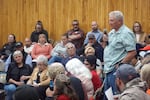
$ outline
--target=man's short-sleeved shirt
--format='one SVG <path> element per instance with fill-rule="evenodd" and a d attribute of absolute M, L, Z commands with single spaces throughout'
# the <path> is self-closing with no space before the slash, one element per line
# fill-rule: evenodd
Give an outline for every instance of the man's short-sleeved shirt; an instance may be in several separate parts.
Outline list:
<path fill-rule="evenodd" d="M 136 50 L 136 41 L 134 33 L 127 27 L 124 25 L 123 25 L 118 29 L 120 30 L 116 31 L 113 29 L 109 32 L 108 37 L 108 45 L 105 47 L 104 52 L 104 72 L 106 73 L 110 72 L 114 69 L 114 65 L 122 60 L 123 60 L 123 58 L 127 55 L 128 51 Z"/>

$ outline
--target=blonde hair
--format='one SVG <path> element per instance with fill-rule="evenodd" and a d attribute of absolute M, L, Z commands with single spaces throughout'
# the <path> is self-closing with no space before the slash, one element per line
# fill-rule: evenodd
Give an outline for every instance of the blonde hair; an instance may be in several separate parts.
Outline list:
<path fill-rule="evenodd" d="M 57 75 L 60 74 L 65 74 L 65 70 L 64 66 L 60 63 L 56 62 L 57 63 L 52 63 L 52 64 L 48 66 L 48 74 L 51 79 L 54 80 Z"/>
<path fill-rule="evenodd" d="M 141 74 L 141 79 L 144 81 L 146 81 L 150 89 L 150 64 L 145 64 L 141 69 L 140 76 Z"/>
<path fill-rule="evenodd" d="M 85 49 L 84 54 L 86 55 L 90 52 L 91 53 L 92 51 L 95 55 L 95 49 L 93 47 L 89 46 Z"/>

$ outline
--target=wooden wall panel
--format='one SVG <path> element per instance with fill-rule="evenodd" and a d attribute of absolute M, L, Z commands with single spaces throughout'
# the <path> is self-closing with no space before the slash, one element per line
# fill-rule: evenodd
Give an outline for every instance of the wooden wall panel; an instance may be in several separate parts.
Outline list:
<path fill-rule="evenodd" d="M 108 22 L 108 13 L 113 10 L 121 10 L 124 14 L 125 20 L 125 24 L 131 28 L 132 28 L 132 25 L 135 20 L 139 21 L 142 23 L 143 29 L 146 33 L 150 33 L 150 0 L 0 0 L 0 46 L 6 42 L 7 41 L 7 37 L 9 33 L 15 33 L 16 37 L 17 37 L 17 41 L 21 41 L 23 42 L 25 37 L 30 37 L 31 32 L 34 30 L 35 24 L 37 20 L 41 20 L 44 24 L 44 28 L 49 32 L 49 36 L 55 40 L 59 40 L 61 35 L 72 27 L 71 24 L 73 19 L 78 19 L 80 22 L 80 27 L 86 32 L 90 31 L 91 29 L 91 21 L 95 20 L 96 21 L 97 21 L 101 30 L 105 28 L 107 28 L 109 32 L 110 28 Z"/>

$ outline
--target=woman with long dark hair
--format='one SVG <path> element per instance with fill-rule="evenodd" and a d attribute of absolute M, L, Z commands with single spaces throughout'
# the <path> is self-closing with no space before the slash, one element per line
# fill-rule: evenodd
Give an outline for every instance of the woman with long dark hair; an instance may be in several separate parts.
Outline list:
<path fill-rule="evenodd" d="M 70 80 L 69 76 L 68 78 L 65 74 L 60 74 L 56 76 L 54 83 L 54 99 L 57 100 L 78 100 L 78 99 L 74 90 L 71 86 Z"/>

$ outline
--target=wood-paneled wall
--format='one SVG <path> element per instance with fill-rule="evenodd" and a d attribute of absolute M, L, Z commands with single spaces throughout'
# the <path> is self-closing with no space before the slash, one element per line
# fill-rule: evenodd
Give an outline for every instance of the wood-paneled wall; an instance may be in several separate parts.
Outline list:
<path fill-rule="evenodd" d="M 91 28 L 90 23 L 91 25 L 91 21 L 96 20 L 98 23 L 101 30 L 105 28 L 110 29 L 108 22 L 108 13 L 113 10 L 121 10 L 124 14 L 125 20 L 125 24 L 131 28 L 134 21 L 139 21 L 142 23 L 143 29 L 146 33 L 150 33 L 150 0 L 0 0 L 0 46 L 6 42 L 7 41 L 7 37 L 9 33 L 15 33 L 16 36 L 18 41 L 22 41 L 23 42 L 25 37 L 30 37 L 31 32 L 34 30 L 35 24 L 37 20 L 41 20 L 44 24 L 44 28 L 49 32 L 49 36 L 55 40 L 59 40 L 61 35 L 62 34 L 72 27 L 71 24 L 73 19 L 78 19 L 80 23 L 80 27 L 86 32 L 88 32 Z"/>

